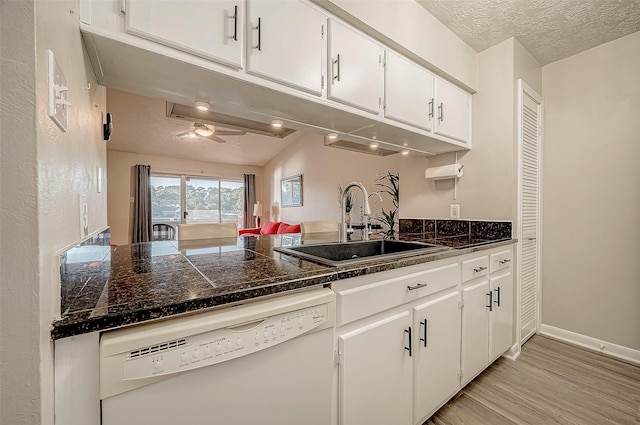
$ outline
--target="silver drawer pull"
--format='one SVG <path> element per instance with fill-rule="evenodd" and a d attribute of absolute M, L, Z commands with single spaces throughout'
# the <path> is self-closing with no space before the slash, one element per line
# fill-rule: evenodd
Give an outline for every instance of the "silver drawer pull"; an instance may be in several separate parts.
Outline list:
<path fill-rule="evenodd" d="M 422 283 L 420 284 L 419 284 L 411 286 L 412 285 L 407 286 L 407 290 L 410 291 L 422 288 L 427 287 L 428 284 L 426 283 Z"/>
<path fill-rule="evenodd" d="M 499 260 L 500 265 L 501 264 L 505 264 L 510 262 L 512 260 L 510 259 L 501 259 L 503 260 Z"/>
<path fill-rule="evenodd" d="M 473 269 L 475 273 L 477 273 L 483 271 L 487 269 L 487 267 L 483 266 L 479 267 Z"/>

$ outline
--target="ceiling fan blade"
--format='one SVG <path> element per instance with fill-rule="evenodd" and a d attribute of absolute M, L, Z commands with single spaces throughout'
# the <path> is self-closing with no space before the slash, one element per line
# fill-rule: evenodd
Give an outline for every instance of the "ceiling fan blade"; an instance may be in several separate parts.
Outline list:
<path fill-rule="evenodd" d="M 218 143 L 227 143 L 226 140 L 223 139 L 219 137 L 214 134 L 215 135 L 213 135 L 206 137 Z"/>
<path fill-rule="evenodd" d="M 176 137 L 190 136 L 193 132 L 193 130 L 187 130 L 175 134 Z"/>

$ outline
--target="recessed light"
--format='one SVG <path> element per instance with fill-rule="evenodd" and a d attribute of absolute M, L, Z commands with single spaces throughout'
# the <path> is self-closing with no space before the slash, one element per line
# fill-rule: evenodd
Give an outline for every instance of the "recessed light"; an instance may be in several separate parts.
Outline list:
<path fill-rule="evenodd" d="M 409 150 L 402 150 L 401 153 L 403 155 L 407 155 L 409 154 Z"/>
<path fill-rule="evenodd" d="M 327 133 L 327 138 L 331 140 L 334 140 L 338 138 L 338 135 L 335 133 L 329 133 L 328 135 Z"/>
<path fill-rule="evenodd" d="M 202 101 L 196 101 L 195 104 L 196 108 L 201 111 L 207 111 L 209 110 L 211 106 L 208 102 Z"/>
<path fill-rule="evenodd" d="M 275 120 L 275 119 L 271 121 L 271 126 L 275 128 L 282 128 L 283 126 L 283 122 L 280 120 Z"/>
<path fill-rule="evenodd" d="M 373 143 L 369 143 L 369 147 L 373 149 L 374 149 L 378 148 L 379 144 L 375 142 L 371 142 Z"/>

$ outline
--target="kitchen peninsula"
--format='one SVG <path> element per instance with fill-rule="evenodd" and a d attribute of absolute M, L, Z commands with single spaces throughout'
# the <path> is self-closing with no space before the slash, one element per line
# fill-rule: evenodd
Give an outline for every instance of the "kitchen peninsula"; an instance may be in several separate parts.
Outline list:
<path fill-rule="evenodd" d="M 57 339 L 90 332 L 101 331 L 189 312 L 221 306 L 241 303 L 249 300 L 314 286 L 326 286 L 335 281 L 444 259 L 512 243 L 511 234 L 511 223 L 477 222 L 490 224 L 480 234 L 462 233 L 457 225 L 456 233 L 437 235 L 428 226 L 417 228 L 419 220 L 405 220 L 401 225 L 401 239 L 415 240 L 453 247 L 436 253 L 409 257 L 393 261 L 373 260 L 364 264 L 334 268 L 320 265 L 274 251 L 274 247 L 338 241 L 337 234 L 318 234 L 302 236 L 298 234 L 187 241 L 161 241 L 113 247 L 109 245 L 109 233 L 108 229 L 63 254 L 60 261 L 61 279 L 61 319 L 54 322 L 52 328 L 52 338 Z"/>

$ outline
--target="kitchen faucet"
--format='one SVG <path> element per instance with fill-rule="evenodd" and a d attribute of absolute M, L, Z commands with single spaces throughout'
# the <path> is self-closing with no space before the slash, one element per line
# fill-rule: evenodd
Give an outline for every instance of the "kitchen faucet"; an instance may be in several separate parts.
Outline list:
<path fill-rule="evenodd" d="M 341 195 L 341 219 L 340 242 L 347 242 L 347 231 L 346 216 L 345 199 L 347 192 L 353 187 L 358 187 L 363 193 L 363 197 L 364 201 L 363 206 L 363 226 L 364 224 L 363 240 L 369 240 L 368 227 L 368 217 L 371 213 L 371 211 L 368 199 L 369 197 L 366 189 L 362 183 L 358 182 L 352 182 L 346 185 Z"/>

